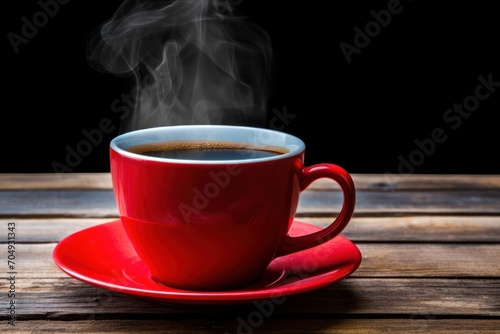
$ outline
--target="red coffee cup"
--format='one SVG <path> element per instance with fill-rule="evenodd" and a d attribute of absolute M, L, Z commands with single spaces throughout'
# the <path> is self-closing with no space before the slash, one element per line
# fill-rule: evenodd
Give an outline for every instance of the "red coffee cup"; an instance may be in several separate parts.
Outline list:
<path fill-rule="evenodd" d="M 153 279 L 165 285 L 181 289 L 213 291 L 241 288 L 258 281 L 271 261 L 275 258 L 319 245 L 338 235 L 350 221 L 355 207 L 355 187 L 350 174 L 336 164 L 326 163 L 304 166 L 305 143 L 293 135 L 267 129 L 238 126 L 204 125 L 192 126 L 182 125 L 161 127 L 132 131 L 115 137 L 110 143 L 110 163 L 113 187 L 120 217 L 126 232 L 138 255 L 147 267 Z M 338 183 L 343 193 L 343 203 L 337 218 L 327 227 L 315 233 L 298 237 L 288 235 L 299 201 L 300 193 L 316 180 L 326 177 Z"/>

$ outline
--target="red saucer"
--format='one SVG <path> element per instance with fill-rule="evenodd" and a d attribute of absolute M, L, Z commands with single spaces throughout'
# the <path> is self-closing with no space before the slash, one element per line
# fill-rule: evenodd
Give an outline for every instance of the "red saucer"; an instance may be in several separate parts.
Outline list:
<path fill-rule="evenodd" d="M 192 291 L 175 289 L 158 283 L 151 279 L 148 271 L 129 242 L 120 220 L 110 222 L 84 229 L 65 238 L 57 244 L 53 252 L 53 258 L 57 266 L 68 275 L 79 280 L 102 288 L 135 296 L 170 303 L 195 304 L 214 304 L 247 303 L 262 299 L 274 298 L 306 292 L 326 286 L 344 279 L 355 271 L 361 263 L 361 253 L 353 243 L 341 235 L 319 246 L 275 259 L 268 267 L 261 280 L 253 285 L 242 289 L 226 291 Z M 295 221 L 289 234 L 296 236 L 322 229 L 320 227 Z"/>

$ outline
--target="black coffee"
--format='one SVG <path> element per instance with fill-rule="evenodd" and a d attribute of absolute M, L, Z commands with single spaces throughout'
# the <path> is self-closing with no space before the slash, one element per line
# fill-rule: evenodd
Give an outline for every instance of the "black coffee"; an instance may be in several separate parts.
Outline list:
<path fill-rule="evenodd" d="M 247 143 L 230 142 L 222 141 L 171 141 L 169 142 L 163 142 L 144 144 L 128 147 L 126 150 L 133 153 L 154 157 L 174 159 L 207 160 L 235 160 L 252 159 L 276 156 L 282 154 L 289 152 L 288 148 L 278 146 L 262 145 L 255 145 Z"/>

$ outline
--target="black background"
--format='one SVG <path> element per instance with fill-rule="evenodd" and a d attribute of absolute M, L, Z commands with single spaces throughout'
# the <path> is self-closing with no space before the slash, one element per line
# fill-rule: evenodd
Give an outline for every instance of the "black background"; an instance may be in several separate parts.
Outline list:
<path fill-rule="evenodd" d="M 354 173 L 500 173 L 499 151 L 500 133 L 498 126 L 500 107 L 500 86 L 454 129 L 442 119 L 446 111 L 475 93 L 479 75 L 500 83 L 500 19 L 493 1 L 442 2 L 411 0 L 400 1 L 400 12 L 356 54 L 352 54 L 349 64 L 339 45 L 343 42 L 354 45 L 355 27 L 364 30 L 366 24 L 374 19 L 370 12 L 385 9 L 391 1 L 370 1 L 302 2 L 241 0 L 232 2 L 236 12 L 264 28 L 272 39 L 274 51 L 274 88 L 268 104 L 270 119 L 274 115 L 272 110 L 286 111 L 290 118 L 283 131 L 302 137 L 307 146 L 306 163 L 334 162 Z M 130 80 L 99 72 L 89 66 L 86 56 L 89 36 L 116 11 L 122 1 L 72 1 L 60 5 L 57 14 L 50 18 L 27 43 L 20 45 L 17 54 L 8 38 L 9 33 L 21 34 L 23 16 L 32 21 L 33 15 L 41 10 L 38 0 L 3 3 L 4 41 L 4 101 L 1 134 L 3 151 L 0 172 L 53 172 L 53 162 L 65 163 L 68 147 L 75 148 L 84 138 L 82 131 L 96 129 L 103 118 L 110 118 L 114 130 L 104 135 L 102 142 L 70 169 L 74 172 L 109 172 L 108 147 L 110 139 L 119 133 L 119 119 L 111 110 L 112 102 L 129 92 Z M 429 143 L 436 128 L 444 129 L 446 140 L 434 144 L 431 154 L 421 153 L 416 141 Z M 411 167 L 401 167 L 401 160 L 412 160 Z"/>

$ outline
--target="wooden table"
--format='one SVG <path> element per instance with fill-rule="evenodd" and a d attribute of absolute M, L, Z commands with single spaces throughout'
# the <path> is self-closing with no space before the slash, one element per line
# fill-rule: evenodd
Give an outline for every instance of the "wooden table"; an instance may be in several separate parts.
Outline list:
<path fill-rule="evenodd" d="M 0 174 L 0 253 L 3 258 L 0 262 L 1 333 L 194 333 L 455 333 L 500 333 L 500 175 L 353 175 L 357 189 L 357 206 L 354 218 L 342 234 L 357 245 L 363 257 L 360 267 L 347 278 L 323 288 L 300 294 L 290 295 L 268 315 L 262 316 L 254 304 L 213 306 L 165 304 L 99 288 L 68 276 L 54 264 L 52 252 L 61 239 L 82 229 L 116 219 L 117 214 L 109 174 L 66 174 L 61 177 L 51 174 Z M 297 216 L 302 221 L 325 227 L 336 213 L 336 202 L 341 198 L 339 189 L 328 181 L 318 181 L 302 194 Z M 15 253 L 8 251 L 8 239 L 15 240 Z M 9 254 L 16 266 L 8 269 Z M 239 326 L 244 321 L 256 326 Z"/>

